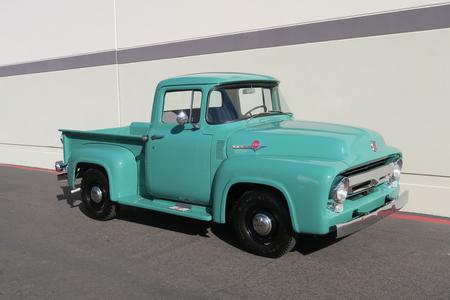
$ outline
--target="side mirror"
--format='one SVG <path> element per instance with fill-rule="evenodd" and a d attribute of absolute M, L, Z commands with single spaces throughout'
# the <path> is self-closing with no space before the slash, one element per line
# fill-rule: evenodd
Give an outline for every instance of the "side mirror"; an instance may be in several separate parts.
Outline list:
<path fill-rule="evenodd" d="M 182 111 L 177 115 L 176 120 L 177 124 L 181 126 L 185 126 L 183 125 L 187 122 L 188 118 L 184 111 Z"/>

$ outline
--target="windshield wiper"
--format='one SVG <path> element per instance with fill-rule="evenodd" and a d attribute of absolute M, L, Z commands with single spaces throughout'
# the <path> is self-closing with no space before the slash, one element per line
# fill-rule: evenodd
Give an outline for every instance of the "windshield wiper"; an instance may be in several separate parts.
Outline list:
<path fill-rule="evenodd" d="M 264 112 L 257 114 L 250 116 L 252 117 L 247 118 L 247 120 L 250 120 L 257 117 L 261 117 L 270 115 L 274 115 L 279 114 L 288 115 L 292 116 L 293 114 L 294 113 L 286 112 L 279 111 L 273 110 L 265 112 Z"/>
<path fill-rule="evenodd" d="M 267 112 L 269 113 L 284 114 L 292 116 L 294 114 L 290 112 L 284 112 L 277 110 L 272 110 Z"/>

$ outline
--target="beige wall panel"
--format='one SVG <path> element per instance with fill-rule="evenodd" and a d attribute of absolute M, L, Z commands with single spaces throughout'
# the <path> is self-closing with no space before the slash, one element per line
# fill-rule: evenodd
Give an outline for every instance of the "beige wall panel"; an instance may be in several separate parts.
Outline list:
<path fill-rule="evenodd" d="M 79 54 L 102 51 L 115 48 L 114 9 L 114 0 L 85 0 L 69 1 L 47 0 L 33 1 L 16 0 L 12 1 L 0 1 L 0 35 L 1 39 L 0 56 L 0 65 L 4 65 Z"/>
<path fill-rule="evenodd" d="M 0 143 L 0 163 L 4 163 L 36 167 L 51 169 L 53 169 L 55 161 L 62 160 L 63 156 L 62 149 L 22 146 L 17 146 L 1 145 Z"/>
<path fill-rule="evenodd" d="M 272 1 L 237 0 L 219 1 L 200 0 L 192 1 L 173 0 L 159 1 L 137 0 L 132 1 L 122 0 L 117 0 L 118 48 L 124 48 L 150 44 L 156 44 L 170 41 L 190 39 L 214 35 L 236 32 L 256 30 L 264 28 L 324 20 L 342 18 L 364 14 L 369 14 L 435 4 L 446 1 L 415 0 L 407 0 L 391 1 L 387 0 L 371 1 L 346 0 L 340 1 L 325 0 L 313 1 L 302 1 L 294 0 Z"/>
<path fill-rule="evenodd" d="M 0 78 L 0 143 L 49 146 L 60 146 L 58 128 L 87 129 L 118 126 L 118 105 L 116 81 L 116 66 L 97 67 L 6 77 Z M 4 162 L 4 156 L 0 156 L 0 162 Z"/>
<path fill-rule="evenodd" d="M 448 112 L 450 108 L 450 86 L 447 81 L 450 76 L 450 29 L 438 30 L 381 36 L 263 49 L 136 63 L 120 65 L 120 81 L 122 121 L 126 123 L 135 120 L 148 120 L 154 89 L 159 80 L 175 75 L 207 71 L 234 71 L 270 74 L 280 79 L 285 96 L 297 118 L 302 119 L 349 124 L 378 130 L 389 144 L 399 147 L 405 154 L 405 172 L 450 176 L 450 149 Z"/>
<path fill-rule="evenodd" d="M 405 211 L 441 216 L 450 218 L 450 178 L 423 176 L 408 175 L 404 174 L 402 180 L 402 190 L 408 190 L 410 194 L 409 203 L 402 209 Z"/>

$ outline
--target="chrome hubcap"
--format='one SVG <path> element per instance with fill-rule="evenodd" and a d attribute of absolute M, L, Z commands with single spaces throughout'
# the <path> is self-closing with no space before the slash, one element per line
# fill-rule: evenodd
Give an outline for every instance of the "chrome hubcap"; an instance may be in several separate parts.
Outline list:
<path fill-rule="evenodd" d="M 91 189 L 90 194 L 91 200 L 97 204 L 101 202 L 103 197 L 102 190 L 97 186 L 93 186 Z"/>
<path fill-rule="evenodd" d="M 256 233 L 262 236 L 266 236 L 269 235 L 272 229 L 272 221 L 268 215 L 261 213 L 257 213 L 253 218 L 252 222 L 253 226 L 254 229 Z"/>

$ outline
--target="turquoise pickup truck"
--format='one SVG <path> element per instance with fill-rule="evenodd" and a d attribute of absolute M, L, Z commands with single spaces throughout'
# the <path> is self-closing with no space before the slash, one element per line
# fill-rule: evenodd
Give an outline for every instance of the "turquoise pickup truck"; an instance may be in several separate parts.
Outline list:
<path fill-rule="evenodd" d="M 115 217 L 118 205 L 132 206 L 200 220 L 233 224 L 237 239 L 247 251 L 267 257 L 279 257 L 290 251 L 295 245 L 299 233 L 321 235 L 334 234 L 339 238 L 352 233 L 403 207 L 408 197 L 407 192 L 399 194 L 399 181 L 402 165 L 402 155 L 398 149 L 386 145 L 382 137 L 374 131 L 341 125 L 295 120 L 282 98 L 277 79 L 267 76 L 237 73 L 201 73 L 162 80 L 156 89 L 150 123 L 133 123 L 125 127 L 87 131 L 61 129 L 64 159 L 55 163 L 55 169 L 67 178 L 72 191 L 81 191 L 81 198 L 89 213 L 96 219 L 106 220 Z M 76 184 L 81 177 L 81 185 Z"/>

